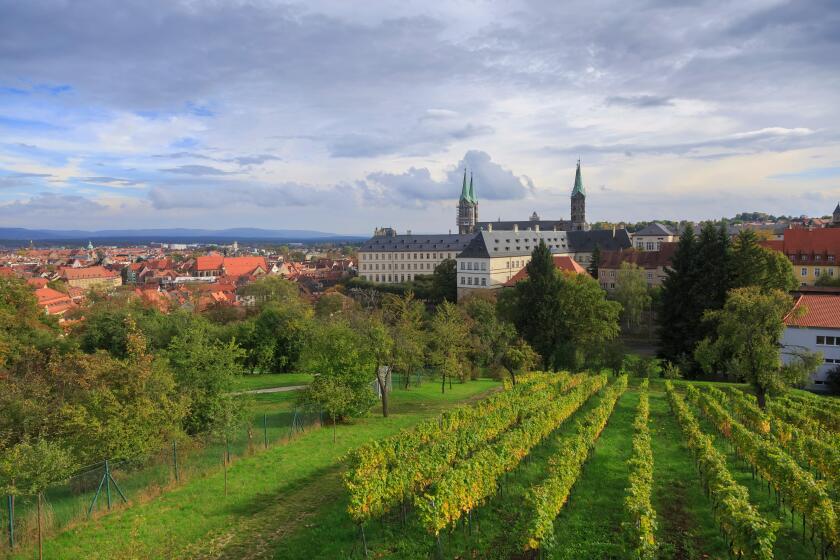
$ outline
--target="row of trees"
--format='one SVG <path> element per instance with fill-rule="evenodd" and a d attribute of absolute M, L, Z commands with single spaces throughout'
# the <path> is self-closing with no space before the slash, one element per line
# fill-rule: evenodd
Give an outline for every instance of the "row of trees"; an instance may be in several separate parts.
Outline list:
<path fill-rule="evenodd" d="M 743 230 L 731 242 L 723 223 L 718 226 L 707 223 L 697 237 L 690 227 L 683 231 L 662 289 L 659 313 L 660 353 L 667 359 L 679 365 L 681 370 L 690 374 L 721 375 L 752 383 L 762 407 L 766 395 L 780 390 L 784 387 L 803 383 L 821 360 L 822 356 L 799 349 L 783 349 L 780 343 L 785 317 L 793 308 L 793 299 L 789 294 L 798 284 L 792 265 L 783 253 L 761 246 L 755 232 Z"/>

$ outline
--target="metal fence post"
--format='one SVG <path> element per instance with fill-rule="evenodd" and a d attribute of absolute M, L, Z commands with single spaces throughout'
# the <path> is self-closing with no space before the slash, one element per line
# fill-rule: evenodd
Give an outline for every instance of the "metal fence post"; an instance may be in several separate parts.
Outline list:
<path fill-rule="evenodd" d="M 110 473 L 109 461 L 106 458 L 105 462 L 105 466 L 106 492 L 108 509 L 110 510 L 112 505 L 110 483 L 111 478 Z"/>
<path fill-rule="evenodd" d="M 263 416 L 264 439 L 264 448 L 268 449 L 268 444 L 267 423 L 267 415 L 265 412 Z"/>
<path fill-rule="evenodd" d="M 8 522 L 8 533 L 9 539 L 10 549 L 13 549 L 15 545 L 14 534 L 14 498 L 12 495 L 8 495 L 7 498 Z"/>
<path fill-rule="evenodd" d="M 173 439 L 173 459 L 174 473 L 176 482 L 180 481 L 179 480 L 179 470 L 177 456 L 177 442 Z"/>

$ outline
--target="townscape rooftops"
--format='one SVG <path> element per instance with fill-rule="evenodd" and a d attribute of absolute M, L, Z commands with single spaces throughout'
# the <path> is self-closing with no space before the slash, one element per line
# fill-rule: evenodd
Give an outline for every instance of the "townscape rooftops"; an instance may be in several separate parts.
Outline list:
<path fill-rule="evenodd" d="M 805 293 L 799 296 L 792 311 L 784 319 L 787 326 L 840 329 L 840 294 L 827 294 Z M 803 315 L 798 316 L 798 309 L 807 309 Z"/>
<path fill-rule="evenodd" d="M 412 251 L 436 251 L 460 252 L 477 234 L 450 234 L 406 235 L 380 236 L 375 236 L 364 243 L 358 251 L 363 252 L 389 252 Z"/>
<path fill-rule="evenodd" d="M 639 251 L 632 248 L 615 251 L 603 251 L 600 256 L 599 269 L 618 269 L 623 262 L 627 262 L 638 265 L 642 268 L 647 269 L 663 268 L 670 265 L 678 244 L 675 242 L 664 242 L 660 244 L 660 251 Z"/>
<path fill-rule="evenodd" d="M 95 279 L 98 278 L 113 278 L 120 275 L 119 273 L 114 271 L 109 270 L 101 266 L 93 266 L 89 267 L 77 268 L 67 267 L 61 268 L 61 276 L 67 280 Z"/>
<path fill-rule="evenodd" d="M 538 220 L 529 219 L 525 220 L 504 221 L 500 220 L 485 222 L 476 222 L 476 229 L 486 231 L 492 230 L 495 231 L 513 231 L 514 229 L 525 230 L 535 230 L 538 228 L 542 231 L 566 231 L 571 229 L 572 225 L 571 221 L 565 220 Z"/>
<path fill-rule="evenodd" d="M 634 233 L 635 236 L 673 236 L 677 234 L 666 225 L 658 222 L 655 222 L 648 225 L 641 230 Z"/>
<path fill-rule="evenodd" d="M 789 255 L 804 254 L 823 254 L 836 255 L 840 254 L 840 228 L 799 229 L 795 228 L 786 230 L 784 234 L 783 245 L 783 252 Z"/>

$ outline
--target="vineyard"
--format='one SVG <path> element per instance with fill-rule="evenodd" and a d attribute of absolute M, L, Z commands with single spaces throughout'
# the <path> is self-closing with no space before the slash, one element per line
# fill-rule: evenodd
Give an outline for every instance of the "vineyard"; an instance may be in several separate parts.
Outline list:
<path fill-rule="evenodd" d="M 838 501 L 840 406 L 833 401 L 796 392 L 770 399 L 762 410 L 745 386 L 710 386 L 566 373 L 533 373 L 475 405 L 461 407 L 388 438 L 365 445 L 352 452 L 344 479 L 348 500 L 345 513 L 354 526 L 356 545 L 344 554 L 349 557 L 510 558 L 689 558 L 703 548 L 707 558 L 840 558 L 840 505 Z M 680 527 L 688 516 L 694 526 Z"/>

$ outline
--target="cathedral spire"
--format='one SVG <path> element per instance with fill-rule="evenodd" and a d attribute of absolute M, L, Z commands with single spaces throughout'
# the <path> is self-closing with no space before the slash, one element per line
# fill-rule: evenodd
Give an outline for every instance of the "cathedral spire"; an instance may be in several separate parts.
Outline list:
<path fill-rule="evenodd" d="M 578 158 L 575 179 L 572 195 L 579 193 L 585 196 L 585 191 L 582 182 L 580 165 L 580 161 Z"/>
<path fill-rule="evenodd" d="M 477 200 L 474 189 L 472 172 L 470 173 L 469 192 L 469 199 L 473 204 L 477 204 Z"/>
<path fill-rule="evenodd" d="M 467 171 L 465 167 L 464 172 L 462 190 L 460 197 L 460 201 L 470 201 L 470 198 L 467 183 Z"/>

